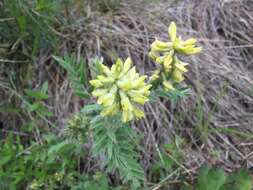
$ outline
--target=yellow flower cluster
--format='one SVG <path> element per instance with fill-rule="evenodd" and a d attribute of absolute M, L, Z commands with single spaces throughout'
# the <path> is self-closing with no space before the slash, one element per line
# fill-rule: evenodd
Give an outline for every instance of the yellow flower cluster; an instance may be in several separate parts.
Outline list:
<path fill-rule="evenodd" d="M 121 59 L 117 59 L 116 63 L 109 68 L 100 62 L 100 66 L 103 74 L 98 75 L 96 79 L 90 81 L 90 83 L 94 88 L 92 95 L 98 98 L 97 102 L 104 107 L 103 111 L 101 113 L 102 116 L 114 115 L 122 112 L 122 121 L 125 122 L 144 117 L 144 112 L 138 108 L 140 105 L 144 105 L 148 100 L 148 97 L 150 93 L 150 87 L 152 86 L 145 83 L 146 75 L 141 76 L 136 72 L 136 68 L 132 66 L 132 62 L 129 57 L 124 63 Z"/>
<path fill-rule="evenodd" d="M 201 52 L 202 48 L 200 47 L 196 47 L 196 38 L 191 38 L 185 41 L 184 41 L 179 37 L 177 37 L 177 29 L 176 25 L 173 21 L 168 28 L 168 33 L 171 41 L 167 42 L 161 41 L 157 39 L 151 44 L 151 51 L 149 52 L 149 56 L 153 61 L 162 66 L 162 68 L 155 71 L 151 77 L 151 82 L 161 79 L 161 81 L 165 90 L 174 90 L 173 83 L 181 83 L 184 79 L 184 74 L 188 71 L 186 67 L 188 63 L 185 63 L 179 60 L 176 54 L 191 55 Z"/>

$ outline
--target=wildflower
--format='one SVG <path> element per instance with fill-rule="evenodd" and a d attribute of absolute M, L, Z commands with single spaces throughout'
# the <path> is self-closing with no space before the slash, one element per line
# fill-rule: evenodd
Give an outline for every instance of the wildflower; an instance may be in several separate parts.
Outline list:
<path fill-rule="evenodd" d="M 146 75 L 140 76 L 140 74 L 136 72 L 136 68 L 132 66 L 132 62 L 129 57 L 124 63 L 121 59 L 117 59 L 116 63 L 110 68 L 101 63 L 100 66 L 103 74 L 97 76 L 96 79 L 90 81 L 90 83 L 94 88 L 92 95 L 98 98 L 97 102 L 104 107 L 103 111 L 101 113 L 102 116 L 114 115 L 118 113 L 122 113 L 122 121 L 127 122 L 135 119 L 139 119 L 143 117 L 144 113 L 139 107 L 147 102 L 150 91 L 151 85 L 146 85 L 145 81 L 147 77 Z"/>
<path fill-rule="evenodd" d="M 171 42 L 172 40 L 173 45 L 173 49 L 177 52 L 182 53 L 180 54 L 190 55 L 195 54 L 201 52 L 202 48 L 200 47 L 196 47 L 196 41 L 198 41 L 194 38 L 191 38 L 185 41 L 181 40 L 181 38 L 177 37 L 177 28 L 175 23 L 173 21 L 168 28 L 168 32 Z"/>
<path fill-rule="evenodd" d="M 163 85 L 165 89 L 165 90 L 169 91 L 170 90 L 174 90 L 175 89 L 172 84 L 168 81 L 164 81 L 163 84 Z"/>
<path fill-rule="evenodd" d="M 160 70 L 156 70 L 154 71 L 153 72 L 153 73 L 151 77 L 150 78 L 151 83 L 152 82 L 157 80 L 158 79 L 159 79 Z"/>
<path fill-rule="evenodd" d="M 161 41 L 156 38 L 154 42 L 151 45 L 151 50 L 148 55 L 155 62 L 161 67 L 156 70 L 150 78 L 150 82 L 160 81 L 159 84 L 162 84 L 165 90 L 169 91 L 170 90 L 174 90 L 174 84 L 182 82 L 184 79 L 184 74 L 188 71 L 186 67 L 188 64 L 183 62 L 178 59 L 177 54 L 192 55 L 201 52 L 202 48 L 200 47 L 196 47 L 197 40 L 195 38 L 191 38 L 184 41 L 179 37 L 177 35 L 177 29 L 176 25 L 173 21 L 168 28 L 168 35 L 170 39 L 170 42 Z"/>

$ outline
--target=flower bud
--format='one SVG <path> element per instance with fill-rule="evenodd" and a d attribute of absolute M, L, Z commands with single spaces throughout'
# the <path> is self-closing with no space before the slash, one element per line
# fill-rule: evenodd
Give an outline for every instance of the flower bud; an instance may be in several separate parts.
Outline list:
<path fill-rule="evenodd" d="M 113 104 L 114 100 L 114 98 L 115 98 L 113 94 L 109 93 L 105 94 L 99 97 L 98 100 L 98 104 L 100 104 L 104 106 L 111 106 Z"/>
<path fill-rule="evenodd" d="M 177 34 L 177 28 L 175 22 L 172 22 L 169 27 L 168 29 L 168 33 L 171 41 L 174 42 L 176 40 Z"/>
<path fill-rule="evenodd" d="M 100 66 L 101 68 L 103 73 L 108 76 L 108 77 L 112 75 L 110 69 L 106 66 L 101 63 L 100 62 Z"/>
<path fill-rule="evenodd" d="M 96 79 L 92 80 L 89 81 L 91 85 L 97 88 L 104 86 L 103 85 L 103 84 L 100 80 Z"/>
<path fill-rule="evenodd" d="M 107 89 L 97 89 L 93 91 L 92 94 L 93 96 L 98 97 L 103 95 L 109 92 L 108 91 Z"/>
<path fill-rule="evenodd" d="M 172 84 L 168 81 L 164 81 L 163 84 L 164 87 L 166 91 L 168 91 L 175 90 L 175 89 Z"/>
<path fill-rule="evenodd" d="M 141 110 L 137 108 L 133 108 L 135 109 L 133 111 L 137 119 L 139 119 L 143 117 L 144 117 L 144 112 Z"/>
<path fill-rule="evenodd" d="M 174 70 L 172 74 L 172 78 L 174 81 L 179 83 L 183 81 L 184 79 L 183 72 L 179 70 L 175 69 L 177 70 Z"/>
<path fill-rule="evenodd" d="M 116 103 L 111 106 L 105 108 L 101 113 L 102 116 L 114 115 L 118 113 L 120 109 L 120 107 L 118 103 Z"/>
<path fill-rule="evenodd" d="M 149 56 L 151 60 L 155 61 L 156 59 L 159 55 L 157 55 L 154 51 L 150 51 L 148 54 L 148 56 Z"/>
<path fill-rule="evenodd" d="M 183 46 L 194 45 L 194 47 L 197 41 L 195 38 L 191 38 L 183 42 Z"/>

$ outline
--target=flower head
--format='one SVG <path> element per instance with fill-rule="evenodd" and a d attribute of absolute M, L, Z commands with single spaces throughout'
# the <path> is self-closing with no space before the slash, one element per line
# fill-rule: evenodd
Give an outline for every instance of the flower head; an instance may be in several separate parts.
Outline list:
<path fill-rule="evenodd" d="M 183 62 L 178 59 L 177 54 L 188 55 L 192 55 L 200 52 L 203 49 L 200 47 L 196 47 L 196 38 L 191 38 L 185 41 L 184 41 L 179 37 L 177 35 L 177 29 L 176 25 L 173 21 L 168 28 L 168 33 L 170 40 L 169 42 L 161 41 L 157 39 L 151 44 L 151 50 L 149 53 L 149 57 L 156 63 L 161 66 L 160 69 L 156 70 L 150 79 L 151 82 L 159 79 L 165 90 L 174 90 L 173 84 L 182 82 L 184 79 L 184 74 L 188 71 L 186 67 L 188 64 Z"/>
<path fill-rule="evenodd" d="M 144 104 L 148 101 L 148 97 L 150 93 L 150 87 L 152 86 L 145 83 L 146 75 L 141 76 L 137 71 L 136 73 L 136 68 L 132 66 L 132 62 L 129 57 L 124 63 L 121 59 L 117 59 L 116 63 L 110 68 L 101 63 L 100 66 L 103 74 L 98 75 L 95 79 L 90 81 L 90 83 L 94 88 L 92 95 L 98 98 L 97 102 L 104 107 L 103 111 L 101 113 L 102 116 L 114 115 L 118 113 L 122 113 L 122 121 L 125 122 L 144 117 L 144 113 L 139 107 Z"/>

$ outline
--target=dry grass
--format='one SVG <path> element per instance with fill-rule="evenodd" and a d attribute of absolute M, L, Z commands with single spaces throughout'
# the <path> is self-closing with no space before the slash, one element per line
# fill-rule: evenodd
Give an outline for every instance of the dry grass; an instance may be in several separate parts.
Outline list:
<path fill-rule="evenodd" d="M 76 18 L 75 22 L 59 32 L 62 39 L 61 51 L 77 52 L 79 56 L 85 57 L 89 60 L 96 55 L 103 55 L 109 66 L 118 55 L 124 58 L 131 55 L 140 72 L 149 72 L 156 66 L 146 57 L 150 44 L 156 36 L 162 39 L 167 39 L 167 27 L 171 21 L 176 21 L 181 35 L 186 38 L 192 36 L 197 37 L 204 50 L 202 54 L 186 59 L 190 64 L 186 82 L 191 86 L 191 94 L 180 102 L 174 103 L 162 100 L 159 104 L 148 104 L 145 108 L 147 112 L 147 117 L 134 127 L 146 136 L 143 141 L 144 149 L 142 162 L 148 177 L 151 164 L 158 159 L 159 148 L 162 144 L 173 142 L 177 136 L 188 142 L 183 146 L 181 151 L 184 155 L 184 162 L 177 165 L 191 177 L 204 162 L 222 166 L 228 171 L 242 166 L 253 167 L 253 96 L 251 91 L 253 87 L 253 5 L 251 1 L 236 0 L 227 1 L 223 0 L 183 0 L 173 4 L 165 0 L 158 3 L 145 3 L 141 1 L 124 0 L 118 12 L 103 14 L 89 10 L 86 16 Z M 70 89 L 66 78 L 53 61 L 48 53 L 42 52 L 37 61 L 38 65 L 38 83 L 46 78 L 51 81 L 50 89 L 51 99 L 50 106 L 56 116 L 55 120 L 63 129 L 64 125 L 64 119 L 71 114 L 79 109 L 85 103 L 74 97 Z"/>

